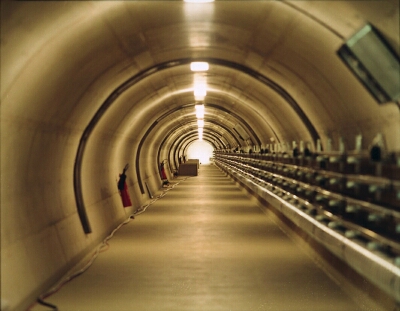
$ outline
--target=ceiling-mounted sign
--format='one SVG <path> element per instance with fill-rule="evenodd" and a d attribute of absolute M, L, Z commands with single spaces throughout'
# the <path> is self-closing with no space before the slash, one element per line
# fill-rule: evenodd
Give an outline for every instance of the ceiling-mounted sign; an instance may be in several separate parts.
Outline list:
<path fill-rule="evenodd" d="M 376 99 L 379 103 L 383 103 L 393 101 L 400 101 L 400 64 L 398 55 L 393 50 L 380 33 L 371 25 L 367 24 L 355 34 L 345 42 L 339 50 L 338 54 L 344 62 Z"/>

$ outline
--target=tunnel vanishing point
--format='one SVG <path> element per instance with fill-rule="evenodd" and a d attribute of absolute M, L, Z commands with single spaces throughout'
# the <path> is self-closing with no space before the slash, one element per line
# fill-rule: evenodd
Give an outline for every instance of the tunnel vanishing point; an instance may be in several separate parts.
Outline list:
<path fill-rule="evenodd" d="M 398 307 L 400 299 L 400 160 L 399 4 L 397 0 L 367 1 L 219 1 L 201 3 L 178 1 L 1 1 L 1 300 L 3 310 L 25 310 L 35 299 L 88 254 L 121 222 L 150 200 L 150 196 L 161 191 L 160 163 L 164 161 L 168 179 L 172 180 L 190 145 L 199 139 L 199 124 L 195 106 L 202 105 L 202 139 L 213 146 L 215 165 L 232 177 L 263 203 L 348 265 L 384 293 Z M 126 163 L 130 165 L 126 179 L 132 206 L 123 208 L 116 183 Z M 206 68 L 190 68 L 193 62 Z"/>

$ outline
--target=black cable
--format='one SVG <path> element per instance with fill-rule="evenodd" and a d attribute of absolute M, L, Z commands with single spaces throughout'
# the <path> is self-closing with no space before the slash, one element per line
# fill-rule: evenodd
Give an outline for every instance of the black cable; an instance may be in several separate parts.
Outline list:
<path fill-rule="evenodd" d="M 57 306 L 54 305 L 46 302 L 40 298 L 39 299 L 38 297 L 37 302 L 40 304 L 48 307 L 54 309 L 52 310 L 58 311 L 58 310 Z"/>
<path fill-rule="evenodd" d="M 157 198 L 152 200 L 151 202 L 137 210 L 134 214 L 130 215 L 127 220 L 126 220 L 117 227 L 112 232 L 108 237 L 104 239 L 102 243 L 96 250 L 90 261 L 80 270 L 74 274 L 68 277 L 64 280 L 61 283 L 45 294 L 41 295 L 36 301 L 40 304 L 48 307 L 53 309 L 54 311 L 58 311 L 58 306 L 48 303 L 43 300 L 50 296 L 59 290 L 63 286 L 70 281 L 76 277 L 84 273 L 92 264 L 99 254 L 102 248 L 108 245 L 108 240 L 112 238 L 115 232 L 119 230 L 121 227 L 129 222 L 133 219 L 135 219 L 135 215 L 140 215 L 138 214 L 144 213 L 147 208 L 158 200 L 165 196 L 168 191 L 172 189 L 183 181 L 184 181 L 191 177 L 187 177 L 182 180 L 178 182 L 171 187 L 163 191 Z M 124 169 L 124 170 L 128 168 L 130 164 L 127 164 Z M 30 307 L 28 310 L 32 309 Z"/>

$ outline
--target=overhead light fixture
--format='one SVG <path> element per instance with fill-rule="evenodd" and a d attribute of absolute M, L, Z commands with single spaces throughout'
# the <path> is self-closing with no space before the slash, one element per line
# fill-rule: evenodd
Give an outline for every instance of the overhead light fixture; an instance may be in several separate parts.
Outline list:
<path fill-rule="evenodd" d="M 197 122 L 199 128 L 204 128 L 204 120 L 202 119 L 198 119 Z"/>
<path fill-rule="evenodd" d="M 198 136 L 200 141 L 202 141 L 203 135 L 203 128 L 198 128 Z"/>
<path fill-rule="evenodd" d="M 194 94 L 195 100 L 199 101 L 204 100 L 205 97 L 207 93 L 206 86 L 204 85 L 198 85 L 194 87 Z"/>
<path fill-rule="evenodd" d="M 206 71 L 209 69 L 209 64 L 206 62 L 192 62 L 190 65 L 191 71 L 197 72 Z"/>
<path fill-rule="evenodd" d="M 199 105 L 195 105 L 196 112 L 197 111 L 203 111 L 204 113 L 204 105 L 202 104 L 197 104 Z"/>
<path fill-rule="evenodd" d="M 204 117 L 204 111 L 200 110 L 196 111 L 196 117 L 199 119 L 203 119 Z"/>
<path fill-rule="evenodd" d="M 203 74 L 199 73 L 195 73 L 194 76 L 193 87 L 194 85 L 194 94 L 196 101 L 202 101 L 206 95 L 207 93 L 207 80 L 205 76 Z"/>
<path fill-rule="evenodd" d="M 214 0 L 184 0 L 184 2 L 191 3 L 207 3 L 214 2 Z"/>
<path fill-rule="evenodd" d="M 200 104 L 202 105 L 195 105 L 196 113 L 196 117 L 199 119 L 203 119 L 204 117 L 204 105 Z"/>
<path fill-rule="evenodd" d="M 200 141 L 204 140 L 203 139 L 203 138 L 204 118 L 204 105 L 202 104 L 197 104 L 199 105 L 195 105 L 197 121 L 198 129 L 198 136 Z"/>

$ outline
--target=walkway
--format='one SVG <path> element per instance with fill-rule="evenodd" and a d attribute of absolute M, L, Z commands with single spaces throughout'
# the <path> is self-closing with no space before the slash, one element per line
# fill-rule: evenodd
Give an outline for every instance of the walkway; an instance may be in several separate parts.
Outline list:
<path fill-rule="evenodd" d="M 362 310 L 315 264 L 305 252 L 283 233 L 273 221 L 259 209 L 258 203 L 213 165 L 205 165 L 200 168 L 199 175 L 183 181 L 140 215 L 119 230 L 109 242 L 110 248 L 105 252 L 101 253 L 92 266 L 82 275 L 69 282 L 58 292 L 45 300 L 58 306 L 60 311 L 181 311 L 214 311 L 225 310 L 248 311 L 252 310 L 335 311 L 345 310 L 350 311 Z M 32 310 L 50 310 L 44 306 L 36 305 Z"/>

